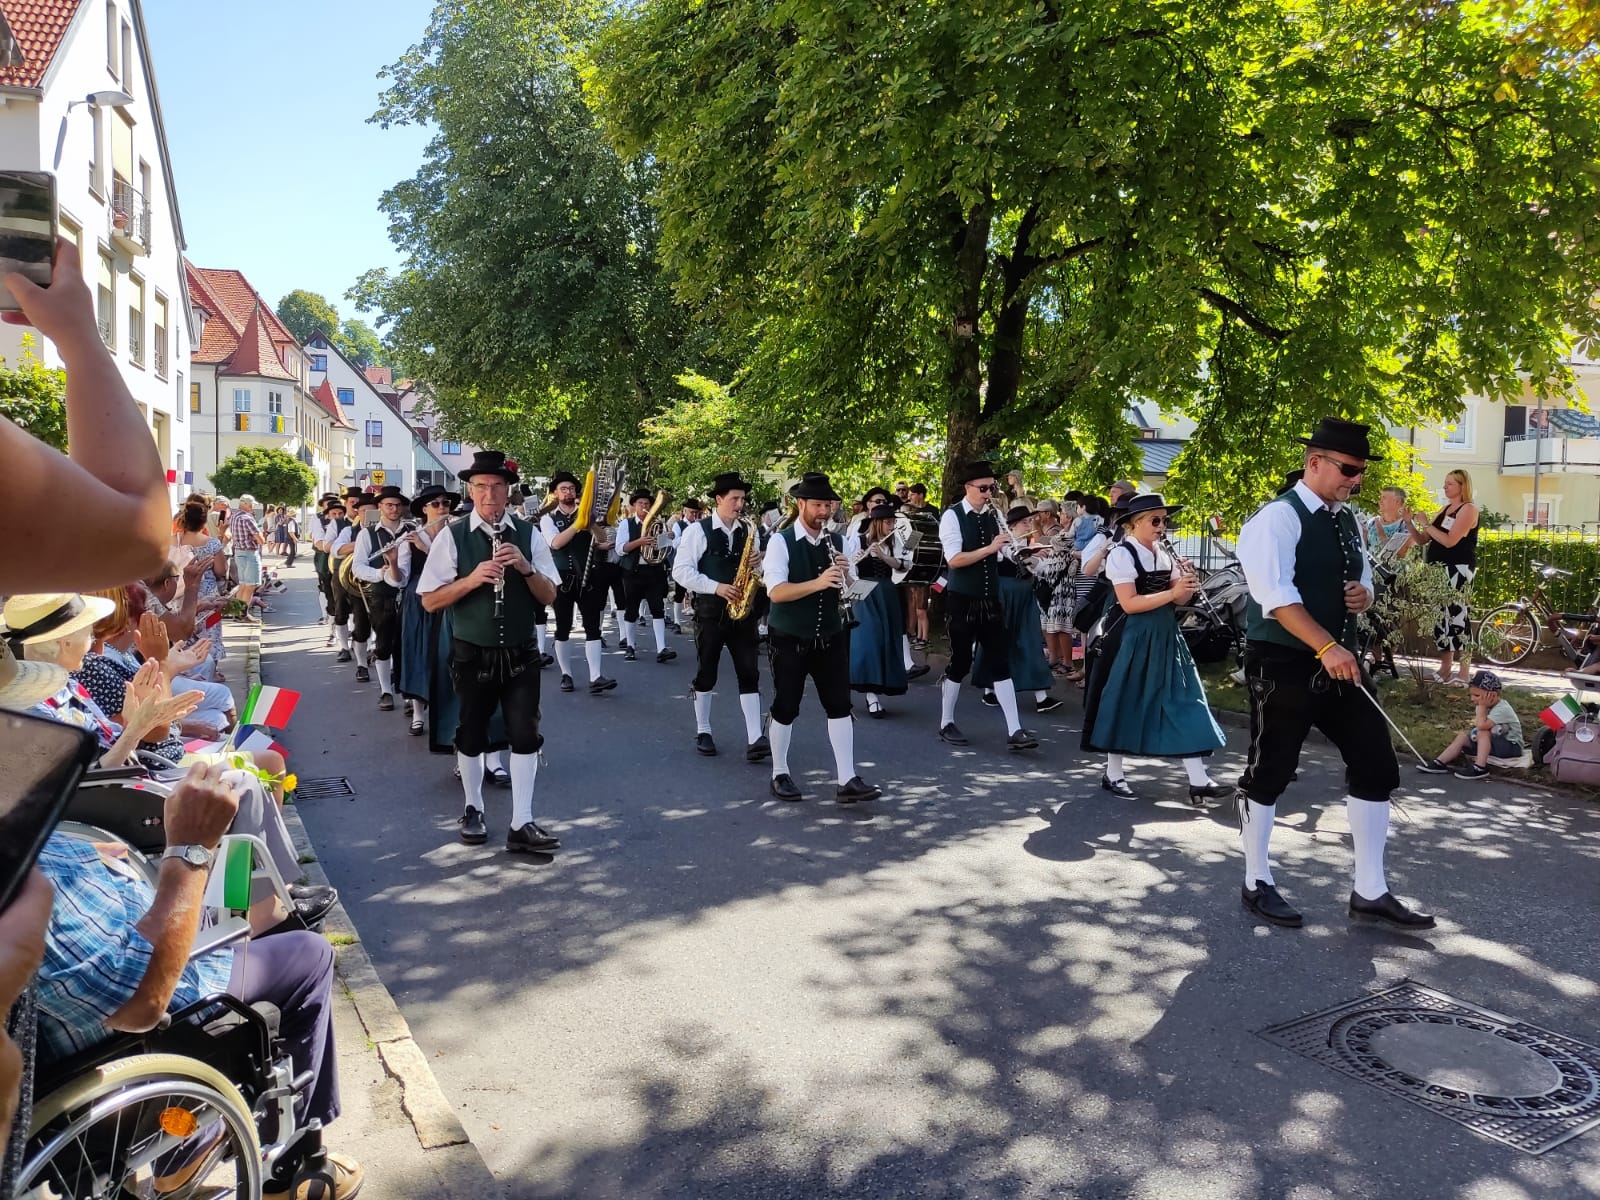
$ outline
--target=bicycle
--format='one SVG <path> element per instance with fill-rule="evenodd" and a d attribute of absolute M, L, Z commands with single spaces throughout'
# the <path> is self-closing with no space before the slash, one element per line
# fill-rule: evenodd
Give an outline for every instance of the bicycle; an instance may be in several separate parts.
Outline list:
<path fill-rule="evenodd" d="M 1477 639 L 1479 656 L 1498 666 L 1513 666 L 1546 644 L 1546 634 L 1554 634 L 1557 646 L 1573 665 L 1581 667 L 1600 649 L 1600 595 L 1584 613 L 1563 612 L 1556 609 L 1545 594 L 1542 585 L 1536 585 L 1531 596 L 1524 596 L 1491 610 L 1480 622 Z M 1533 562 L 1545 584 L 1558 577 L 1569 577 L 1574 573 L 1545 563 Z"/>

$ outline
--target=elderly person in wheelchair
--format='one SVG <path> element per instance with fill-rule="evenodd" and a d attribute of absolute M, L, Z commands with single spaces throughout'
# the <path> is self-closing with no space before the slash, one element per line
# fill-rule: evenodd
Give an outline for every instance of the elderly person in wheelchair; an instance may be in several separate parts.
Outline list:
<path fill-rule="evenodd" d="M 220 763 L 197 763 L 164 799 L 167 848 L 155 865 L 128 849 L 116 855 L 98 841 L 58 830 L 49 838 L 38 864 L 57 894 L 38 980 L 41 1085 L 19 1189 L 63 1196 L 98 1195 L 109 1180 L 121 1195 L 349 1198 L 359 1191 L 364 1173 L 354 1161 L 321 1148 L 321 1128 L 340 1114 L 331 1009 L 333 951 L 326 939 L 302 929 L 251 937 L 242 920 L 202 929 L 212 889 L 224 894 L 231 881 L 214 879 L 216 851 L 239 814 L 240 796 Z M 281 885 L 269 853 L 246 854 L 255 875 Z M 228 841 L 230 871 L 236 845 L 265 848 L 256 840 Z M 236 891 L 227 908 L 244 907 Z"/>

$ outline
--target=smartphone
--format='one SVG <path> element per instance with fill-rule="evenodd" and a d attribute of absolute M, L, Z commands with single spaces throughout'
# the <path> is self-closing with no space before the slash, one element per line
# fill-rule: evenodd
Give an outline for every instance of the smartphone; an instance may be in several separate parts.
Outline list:
<path fill-rule="evenodd" d="M 44 843 L 57 824 L 82 777 L 99 753 L 98 740 L 86 731 L 47 718 L 0 711 L 0 911 L 9 905 L 35 862 Z"/>
<path fill-rule="evenodd" d="M 48 287 L 52 280 L 56 246 L 57 212 L 57 191 L 55 175 L 47 172 L 25 171 L 0 171 L 0 278 L 9 273 L 20 273 L 40 287 Z M 18 306 L 9 289 L 0 286 L 0 311 L 18 311 Z"/>

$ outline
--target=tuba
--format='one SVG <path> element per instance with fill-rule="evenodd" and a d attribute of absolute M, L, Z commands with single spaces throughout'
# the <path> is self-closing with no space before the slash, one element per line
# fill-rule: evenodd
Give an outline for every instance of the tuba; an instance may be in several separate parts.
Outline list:
<path fill-rule="evenodd" d="M 672 497 L 669 491 L 663 489 L 657 491 L 652 504 L 641 523 L 641 536 L 652 538 L 654 543 L 639 548 L 640 562 L 648 564 L 660 564 L 666 557 L 666 548 L 661 544 L 668 531 L 668 511 Z"/>
<path fill-rule="evenodd" d="M 587 552 L 575 573 L 572 591 L 581 594 L 597 550 L 601 549 L 596 529 L 614 525 L 620 513 L 625 472 L 619 458 L 603 455 L 598 457 L 586 476 L 575 516 L 574 526 L 581 531 L 591 531 Z"/>
<path fill-rule="evenodd" d="M 741 554 L 736 575 L 731 585 L 737 595 L 727 603 L 727 615 L 730 620 L 741 620 L 750 615 L 757 595 L 762 586 L 761 573 L 761 560 L 758 529 L 755 522 L 746 518 L 740 522 L 746 533 L 746 542 Z"/>

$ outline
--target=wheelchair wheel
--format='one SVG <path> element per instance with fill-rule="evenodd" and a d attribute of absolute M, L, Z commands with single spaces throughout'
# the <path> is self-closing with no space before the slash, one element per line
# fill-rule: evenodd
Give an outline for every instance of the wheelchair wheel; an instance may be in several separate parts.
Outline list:
<path fill-rule="evenodd" d="M 261 1152 L 251 1111 L 234 1085 L 217 1070 L 193 1058 L 150 1053 L 116 1060 L 84 1073 L 42 1098 L 36 1106 L 16 1192 L 19 1198 L 35 1194 L 69 1200 L 117 1200 L 158 1196 L 165 1200 L 193 1200 L 229 1197 L 239 1200 L 261 1200 Z"/>

